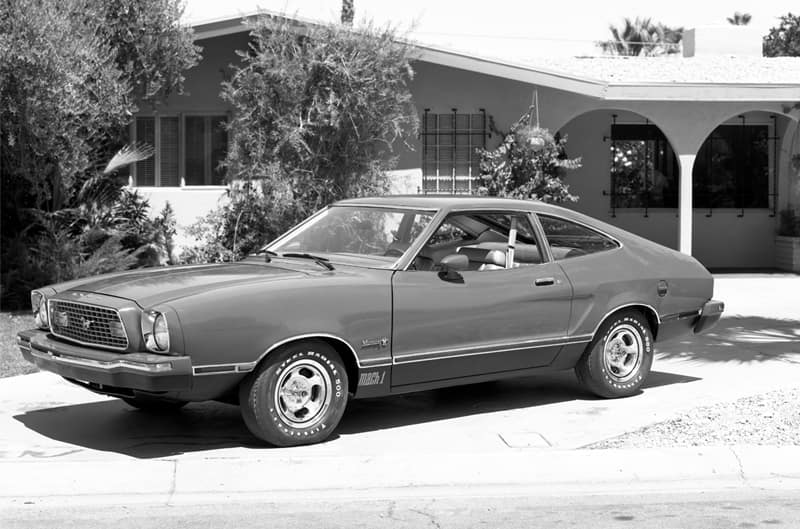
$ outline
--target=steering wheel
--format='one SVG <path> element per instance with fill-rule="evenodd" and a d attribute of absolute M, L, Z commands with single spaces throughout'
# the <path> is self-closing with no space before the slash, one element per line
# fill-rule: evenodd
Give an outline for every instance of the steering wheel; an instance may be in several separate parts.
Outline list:
<path fill-rule="evenodd" d="M 392 248 L 390 247 L 385 251 L 383 255 L 389 257 L 401 257 L 405 253 L 404 252 L 396 248 Z"/>

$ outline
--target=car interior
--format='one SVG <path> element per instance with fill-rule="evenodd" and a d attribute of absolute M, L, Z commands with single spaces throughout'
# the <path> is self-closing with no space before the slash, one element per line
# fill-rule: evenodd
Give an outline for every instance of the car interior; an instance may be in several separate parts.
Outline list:
<path fill-rule="evenodd" d="M 435 271 L 440 269 L 439 263 L 446 256 L 454 254 L 467 256 L 469 262 L 468 270 L 477 271 L 500 270 L 506 268 L 512 221 L 510 214 L 486 213 L 477 212 L 451 215 L 441 225 L 420 251 L 409 269 L 423 271 L 430 270 Z M 526 215 L 518 215 L 515 220 L 516 234 L 515 249 L 512 267 L 526 266 L 543 262 L 532 227 Z"/>

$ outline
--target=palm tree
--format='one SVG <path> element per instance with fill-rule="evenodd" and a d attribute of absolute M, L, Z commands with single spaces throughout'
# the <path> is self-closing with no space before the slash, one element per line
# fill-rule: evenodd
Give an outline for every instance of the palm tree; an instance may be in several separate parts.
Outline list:
<path fill-rule="evenodd" d="M 661 55 L 679 52 L 679 44 L 682 38 L 683 27 L 672 28 L 660 23 L 654 24 L 651 18 L 638 18 L 632 19 L 625 17 L 623 27 L 608 26 L 612 36 L 611 40 L 596 43 L 606 54 L 627 56 L 652 55 Z"/>
<path fill-rule="evenodd" d="M 727 17 L 728 22 L 733 25 L 748 25 L 751 20 L 751 15 L 748 13 L 742 13 L 738 11 L 734 13 L 733 17 Z"/>

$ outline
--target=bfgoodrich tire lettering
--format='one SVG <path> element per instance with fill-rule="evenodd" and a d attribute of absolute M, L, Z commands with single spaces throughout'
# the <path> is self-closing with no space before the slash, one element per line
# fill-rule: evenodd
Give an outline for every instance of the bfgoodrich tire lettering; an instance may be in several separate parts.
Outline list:
<path fill-rule="evenodd" d="M 636 311 L 625 311 L 612 316 L 603 324 L 575 368 L 576 374 L 581 383 L 590 391 L 602 397 L 611 398 L 625 397 L 637 393 L 651 369 L 653 358 L 653 342 L 652 333 L 644 316 Z"/>
<path fill-rule="evenodd" d="M 346 371 L 339 356 L 333 348 L 321 341 L 305 341 L 283 347 L 280 351 L 270 354 L 260 367 L 245 380 L 240 387 L 239 400 L 243 418 L 248 428 L 255 436 L 276 446 L 291 446 L 318 443 L 329 437 L 339 422 L 344 412 L 348 397 L 348 383 Z"/>

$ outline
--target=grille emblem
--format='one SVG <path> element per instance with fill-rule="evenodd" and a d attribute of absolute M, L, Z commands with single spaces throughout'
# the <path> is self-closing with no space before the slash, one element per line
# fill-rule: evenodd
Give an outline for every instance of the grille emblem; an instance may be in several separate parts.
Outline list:
<path fill-rule="evenodd" d="M 82 318 L 81 320 L 81 324 L 84 330 L 89 330 L 91 326 L 95 323 L 95 321 L 87 319 L 88 318 Z"/>

